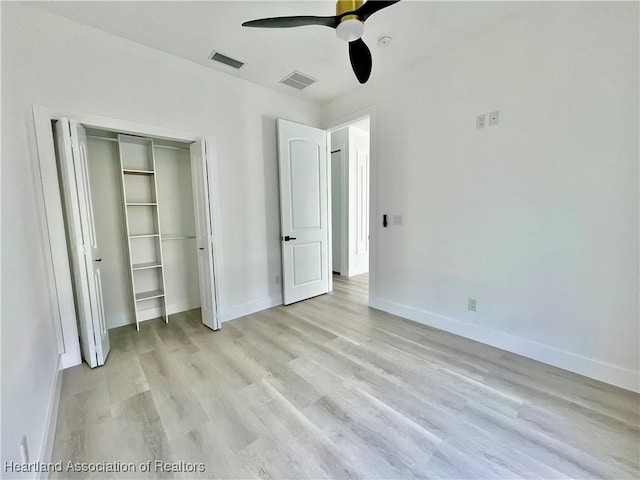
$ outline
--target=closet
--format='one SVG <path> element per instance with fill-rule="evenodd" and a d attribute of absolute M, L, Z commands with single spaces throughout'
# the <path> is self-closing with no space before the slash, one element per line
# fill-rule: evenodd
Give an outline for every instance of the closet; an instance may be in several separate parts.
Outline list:
<path fill-rule="evenodd" d="M 172 314 L 202 307 L 203 323 L 214 329 L 219 327 L 215 313 L 215 289 L 207 165 L 203 142 L 185 142 L 81 126 L 72 120 L 62 119 L 55 127 L 58 144 L 58 162 L 70 260 L 83 355 L 91 366 L 103 365 L 108 352 L 108 330 L 132 323 L 139 329 L 142 321 L 160 317 L 169 322 Z"/>
<path fill-rule="evenodd" d="M 196 251 L 196 237 L 189 146 L 129 135 L 110 135 L 106 132 L 87 130 L 87 153 L 96 231 L 101 246 L 103 294 L 105 315 L 108 329 L 135 322 L 138 328 L 140 322 L 153 318 L 162 317 L 168 322 L 169 315 L 200 307 Z"/>

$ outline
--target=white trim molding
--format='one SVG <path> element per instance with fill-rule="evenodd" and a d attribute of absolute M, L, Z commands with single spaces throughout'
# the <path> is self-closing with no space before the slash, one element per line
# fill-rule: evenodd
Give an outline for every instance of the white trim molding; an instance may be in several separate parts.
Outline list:
<path fill-rule="evenodd" d="M 201 307 L 200 298 L 193 298 L 191 299 L 186 299 L 167 304 L 167 314 L 172 315 Z M 136 323 L 134 312 L 124 312 L 105 316 L 110 329 L 117 328 L 128 325 L 132 325 Z M 157 318 L 163 315 L 162 307 L 158 306 L 145 309 L 139 311 L 139 319 L 141 322 Z"/>
<path fill-rule="evenodd" d="M 640 374 L 635 371 L 559 349 L 543 344 L 478 325 L 468 323 L 449 317 L 411 307 L 380 298 L 370 300 L 370 305 L 374 308 L 435 328 L 473 340 L 516 354 L 532 359 L 632 391 L 640 393 Z"/>
<path fill-rule="evenodd" d="M 43 464 L 51 462 L 55 437 L 61 392 L 63 375 L 62 354 L 58 358 L 58 363 L 53 386 L 49 399 L 42 441 L 41 446 L 39 462 Z M 48 478 L 48 473 L 40 472 L 36 478 L 43 479 Z"/>

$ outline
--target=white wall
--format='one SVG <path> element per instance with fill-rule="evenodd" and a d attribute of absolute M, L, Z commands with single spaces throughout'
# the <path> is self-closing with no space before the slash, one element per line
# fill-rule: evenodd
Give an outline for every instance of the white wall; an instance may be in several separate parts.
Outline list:
<path fill-rule="evenodd" d="M 278 211 L 275 118 L 281 117 L 308 124 L 318 124 L 317 109 L 314 105 L 214 71 L 106 33 L 18 4 L 2 1 L 2 299 L 2 460 L 19 460 L 17 445 L 22 435 L 27 433 L 32 459 L 40 459 L 48 403 L 51 397 L 58 359 L 56 337 L 52 324 L 54 313 L 44 262 L 43 235 L 39 227 L 38 192 L 32 178 L 36 155 L 31 106 L 35 103 L 138 122 L 216 135 L 218 147 L 224 274 L 220 300 L 223 314 L 279 301 L 281 290 L 275 279 L 280 273 L 279 216 Z"/>
<path fill-rule="evenodd" d="M 371 84 L 326 106 L 324 116 L 327 122 L 371 105 L 377 105 L 377 214 L 372 232 L 377 236 L 375 306 L 633 389 L 638 389 L 639 349 L 638 126 L 638 3 L 547 3 L 531 4 L 530 12 L 417 64 L 414 68 Z M 500 109 L 500 125 L 476 131 L 475 115 Z M 380 214 L 404 214 L 404 226 L 381 229 Z M 478 299 L 478 313 L 466 310 L 469 296 Z"/>

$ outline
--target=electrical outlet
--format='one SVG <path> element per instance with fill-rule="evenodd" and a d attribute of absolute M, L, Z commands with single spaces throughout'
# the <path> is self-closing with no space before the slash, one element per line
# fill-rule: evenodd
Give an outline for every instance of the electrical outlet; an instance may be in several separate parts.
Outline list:
<path fill-rule="evenodd" d="M 20 440 L 19 447 L 21 462 L 26 464 L 29 463 L 29 457 L 28 444 L 26 435 L 23 435 L 22 439 Z"/>
<path fill-rule="evenodd" d="M 476 129 L 481 129 L 485 127 L 486 121 L 486 114 L 476 115 Z"/>
<path fill-rule="evenodd" d="M 499 124 L 499 111 L 493 111 L 488 114 L 488 125 L 490 126 L 494 126 Z"/>
<path fill-rule="evenodd" d="M 472 311 L 477 312 L 477 299 L 471 298 L 469 298 L 468 301 L 468 310 Z"/>
<path fill-rule="evenodd" d="M 402 226 L 403 224 L 403 216 L 401 215 L 393 215 L 392 222 L 393 220 L 393 225 Z"/>

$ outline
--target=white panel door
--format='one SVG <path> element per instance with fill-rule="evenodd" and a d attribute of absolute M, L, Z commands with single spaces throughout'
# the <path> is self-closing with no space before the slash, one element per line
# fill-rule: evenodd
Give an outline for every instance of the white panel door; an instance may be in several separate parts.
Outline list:
<path fill-rule="evenodd" d="M 213 253 L 214 245 L 212 212 L 210 198 L 210 187 L 212 183 L 210 177 L 211 170 L 206 150 L 206 144 L 204 140 L 198 140 L 190 145 L 192 180 L 194 199 L 194 212 L 195 216 L 197 253 L 200 290 L 202 323 L 213 330 L 219 329 L 220 325 L 216 305 L 216 288 L 214 272 L 214 257 Z"/>
<path fill-rule="evenodd" d="M 328 292 L 330 271 L 328 252 L 328 207 L 326 131 L 280 119 L 278 119 L 278 150 L 280 193 L 283 299 L 286 305 Z"/>
<path fill-rule="evenodd" d="M 81 335 L 81 349 L 85 360 L 92 368 L 104 364 L 110 349 L 109 336 L 104 311 L 101 272 L 102 259 L 99 253 L 98 240 L 96 235 L 88 168 L 86 132 L 83 127 L 72 120 L 63 118 L 55 124 L 60 159 L 68 233 L 76 298 L 76 305 Z"/>

